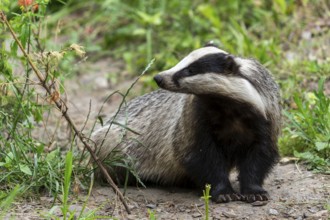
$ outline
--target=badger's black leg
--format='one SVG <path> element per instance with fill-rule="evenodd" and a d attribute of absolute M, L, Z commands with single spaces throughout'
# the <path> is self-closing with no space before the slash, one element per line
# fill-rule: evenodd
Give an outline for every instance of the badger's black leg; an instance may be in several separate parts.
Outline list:
<path fill-rule="evenodd" d="M 239 177 L 241 193 L 244 200 L 248 202 L 261 201 L 265 201 L 269 200 L 269 196 L 266 190 L 265 191 L 262 187 L 264 180 L 272 168 L 275 164 L 278 158 L 278 154 L 277 149 L 266 142 L 265 143 L 258 145 L 253 146 L 247 153 L 244 158 L 241 158 L 239 165 Z"/>
<path fill-rule="evenodd" d="M 187 153 L 183 161 L 183 163 L 188 173 L 193 180 L 202 188 L 204 188 L 206 184 L 211 184 L 211 199 L 216 202 L 227 202 L 231 201 L 240 200 L 240 196 L 233 189 L 230 183 L 229 178 L 230 165 L 216 147 L 208 143 L 207 148 L 194 149 L 193 151 Z"/>
<path fill-rule="evenodd" d="M 241 200 L 241 195 L 237 193 L 233 190 L 231 185 L 228 179 L 228 177 L 226 177 L 226 181 L 218 181 L 217 183 L 211 184 L 211 188 L 213 186 L 211 189 L 211 197 L 213 201 L 219 203 L 223 203 L 232 201 L 236 201 Z"/>

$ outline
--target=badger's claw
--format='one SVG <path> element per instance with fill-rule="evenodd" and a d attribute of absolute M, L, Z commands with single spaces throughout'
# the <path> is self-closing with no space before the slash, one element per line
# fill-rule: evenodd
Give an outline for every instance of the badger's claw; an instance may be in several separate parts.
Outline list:
<path fill-rule="evenodd" d="M 242 197 L 240 194 L 236 193 L 233 193 L 229 194 L 221 194 L 217 196 L 214 200 L 216 203 L 226 203 L 232 201 L 239 201 L 243 198 Z"/>
<path fill-rule="evenodd" d="M 269 194 L 267 193 L 262 193 L 260 194 L 251 194 L 243 195 L 242 197 L 242 201 L 247 201 L 245 202 L 252 203 L 258 201 L 269 201 L 270 199 Z"/>

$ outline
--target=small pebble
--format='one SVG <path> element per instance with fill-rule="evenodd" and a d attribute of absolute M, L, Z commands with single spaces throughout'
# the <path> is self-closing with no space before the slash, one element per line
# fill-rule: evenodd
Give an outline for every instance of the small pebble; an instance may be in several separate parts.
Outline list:
<path fill-rule="evenodd" d="M 327 217 L 328 215 L 328 210 L 322 210 L 312 215 L 312 217 L 317 217 L 318 218 L 323 217 Z"/>
<path fill-rule="evenodd" d="M 275 209 L 271 209 L 273 208 L 269 209 L 269 214 L 272 215 L 277 215 L 280 213 Z"/>
<path fill-rule="evenodd" d="M 197 218 L 202 217 L 202 214 L 197 212 L 195 213 L 193 213 L 192 216 L 193 218 Z"/>
<path fill-rule="evenodd" d="M 131 210 L 133 210 L 137 208 L 137 206 L 135 205 L 128 205 L 128 208 Z"/>
<path fill-rule="evenodd" d="M 130 220 L 134 220 L 138 218 L 136 215 L 135 215 L 129 214 L 131 215 L 127 215 L 127 219 Z"/>
<path fill-rule="evenodd" d="M 228 218 L 233 218 L 237 217 L 237 214 L 232 210 L 228 210 L 230 211 L 223 211 L 223 215 Z"/>
<path fill-rule="evenodd" d="M 312 208 L 308 208 L 308 211 L 312 213 L 316 213 L 318 210 L 318 208 L 316 207 L 310 207 Z"/>
<path fill-rule="evenodd" d="M 204 206 L 204 203 L 200 203 L 195 205 L 198 207 L 200 207 Z"/>
<path fill-rule="evenodd" d="M 152 209 L 156 208 L 156 205 L 154 204 L 147 204 L 146 207 Z"/>
<path fill-rule="evenodd" d="M 253 206 L 263 206 L 269 203 L 267 202 L 269 201 L 256 201 L 250 204 Z"/>

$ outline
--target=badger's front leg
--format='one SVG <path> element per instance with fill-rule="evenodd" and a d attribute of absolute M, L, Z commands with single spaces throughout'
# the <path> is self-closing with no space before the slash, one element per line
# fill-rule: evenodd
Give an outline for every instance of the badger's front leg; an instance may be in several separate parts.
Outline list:
<path fill-rule="evenodd" d="M 199 187 L 204 188 L 206 184 L 211 184 L 211 199 L 218 203 L 234 201 L 240 200 L 241 196 L 234 191 L 229 180 L 230 164 L 226 160 L 223 155 L 215 145 L 211 144 L 207 144 L 206 147 L 200 148 L 196 148 L 192 151 L 188 152 L 183 160 L 183 164 L 186 169 L 188 174 L 195 182 Z"/>
<path fill-rule="evenodd" d="M 256 144 L 252 147 L 250 151 L 246 154 L 244 160 L 242 157 L 239 164 L 239 177 L 241 193 L 244 201 L 250 202 L 261 201 L 265 201 L 269 200 L 269 195 L 267 191 L 262 188 L 263 183 L 268 174 L 276 163 L 279 156 L 276 148 L 272 147 L 270 142 L 264 141 L 264 142 Z"/>

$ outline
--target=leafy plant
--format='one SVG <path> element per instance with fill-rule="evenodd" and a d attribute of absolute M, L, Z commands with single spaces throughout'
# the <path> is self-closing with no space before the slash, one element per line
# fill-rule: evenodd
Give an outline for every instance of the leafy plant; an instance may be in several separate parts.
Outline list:
<path fill-rule="evenodd" d="M 319 80 L 318 90 L 311 93 L 305 93 L 305 98 L 298 94 L 294 94 L 294 100 L 297 107 L 290 111 L 286 111 L 285 114 L 289 120 L 284 131 L 285 133 L 284 139 L 281 141 L 282 145 L 282 149 L 289 150 L 296 156 L 308 162 L 311 168 L 323 172 L 330 173 L 330 98 L 324 94 L 324 85 L 325 79 Z"/>
<path fill-rule="evenodd" d="M 155 212 L 148 209 L 149 220 L 156 220 L 156 217 Z"/>

